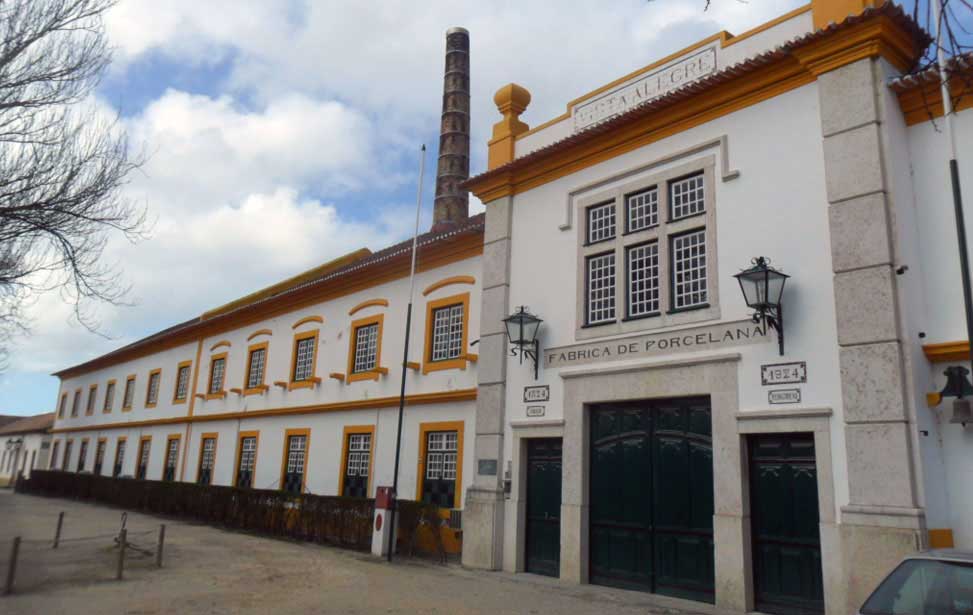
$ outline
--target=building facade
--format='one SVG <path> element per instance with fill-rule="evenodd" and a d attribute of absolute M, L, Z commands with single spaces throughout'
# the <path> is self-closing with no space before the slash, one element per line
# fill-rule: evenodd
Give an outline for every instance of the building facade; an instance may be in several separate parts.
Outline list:
<path fill-rule="evenodd" d="M 54 413 L 46 413 L 13 421 L 0 427 L 0 486 L 7 486 L 13 483 L 19 475 L 29 479 L 32 470 L 36 468 L 44 469 L 48 467 L 51 441 L 51 431 L 54 421 Z"/>
<path fill-rule="evenodd" d="M 720 33 L 570 102 L 565 114 L 531 129 L 518 118 L 531 101 L 527 90 L 511 83 L 495 95 L 501 118 L 488 145 L 489 169 L 466 184 L 486 205 L 474 476 L 465 496 L 463 560 L 466 566 L 550 574 L 572 582 L 614 585 L 709 602 L 735 611 L 852 613 L 902 555 L 928 545 L 973 547 L 971 485 L 961 477 L 969 463 L 973 432 L 929 403 L 944 384 L 943 363 L 967 356 L 945 145 L 934 123 L 938 83 L 899 78 L 912 68 L 930 39 L 898 7 L 854 0 L 818 0 L 742 35 Z M 788 276 L 782 300 L 784 340 L 763 321 L 753 321 L 735 276 L 763 255 Z M 503 318 L 523 306 L 540 319 L 538 368 L 510 353 Z M 956 117 L 963 185 L 973 187 L 973 115 L 968 94 Z"/>

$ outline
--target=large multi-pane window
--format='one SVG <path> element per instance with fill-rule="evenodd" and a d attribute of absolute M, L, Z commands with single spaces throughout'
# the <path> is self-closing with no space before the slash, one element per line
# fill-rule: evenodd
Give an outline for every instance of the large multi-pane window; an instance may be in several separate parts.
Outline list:
<path fill-rule="evenodd" d="M 316 334 L 304 337 L 298 337 L 295 341 L 293 377 L 293 382 L 299 382 L 311 380 L 314 376 L 314 357 L 317 338 Z"/>
<path fill-rule="evenodd" d="M 377 366 L 379 327 L 379 323 L 372 323 L 360 326 L 355 329 L 355 343 L 353 367 L 352 372 L 355 373 L 367 372 L 375 369 Z"/>
<path fill-rule="evenodd" d="M 652 242 L 631 247 L 627 249 L 628 305 L 628 317 L 639 317 L 657 314 L 660 310 L 658 242 Z"/>
<path fill-rule="evenodd" d="M 201 443 L 200 461 L 197 479 L 197 483 L 203 485 L 209 485 L 212 481 L 212 475 L 215 463 L 216 441 L 216 437 L 203 437 Z"/>
<path fill-rule="evenodd" d="M 123 401 L 122 410 L 130 410 L 132 407 L 134 398 L 135 382 L 135 376 L 131 376 L 126 379 L 125 389 L 123 395 Z"/>
<path fill-rule="evenodd" d="M 147 474 L 147 470 L 150 458 L 151 438 L 147 438 L 140 441 L 139 453 L 137 461 L 136 478 L 141 479 L 145 479 Z"/>
<path fill-rule="evenodd" d="M 425 467 L 422 490 L 422 501 L 446 508 L 453 508 L 455 501 L 458 455 L 458 431 L 434 431 L 427 433 L 425 445 Z"/>
<path fill-rule="evenodd" d="M 119 439 L 116 445 L 115 461 L 113 467 L 112 476 L 117 477 L 121 475 L 123 469 L 126 447 L 126 439 Z"/>
<path fill-rule="evenodd" d="M 189 381 L 191 373 L 191 364 L 180 364 L 177 369 L 176 382 L 173 399 L 177 402 L 186 400 L 188 393 L 189 385 Z"/>
<path fill-rule="evenodd" d="M 432 323 L 432 338 L 431 361 L 440 361 L 454 359 L 460 357 L 463 353 L 462 345 L 464 329 L 464 304 L 456 304 L 438 308 L 433 310 Z"/>
<path fill-rule="evenodd" d="M 587 211 L 587 239 L 588 243 L 594 243 L 614 238 L 616 234 L 616 220 L 615 207 L 614 203 L 608 203 L 590 207 Z"/>
<path fill-rule="evenodd" d="M 219 356 L 211 359 L 208 393 L 212 395 L 222 393 L 224 389 L 224 384 L 226 364 L 226 356 Z"/>
<path fill-rule="evenodd" d="M 170 437 L 167 442 L 167 446 L 163 476 L 163 481 L 171 481 L 175 480 L 175 475 L 178 462 L 178 456 L 180 440 L 178 437 Z"/>
<path fill-rule="evenodd" d="M 248 389 L 253 389 L 261 387 L 264 383 L 267 347 L 263 346 L 250 349 L 249 356 L 246 387 Z"/>
<path fill-rule="evenodd" d="M 286 453 L 285 471 L 282 483 L 282 489 L 290 493 L 303 493 L 303 487 L 307 448 L 307 434 L 288 434 L 286 440 Z"/>
<path fill-rule="evenodd" d="M 75 391 L 72 401 L 71 417 L 77 417 L 78 415 L 80 404 L 81 394 L 81 390 L 79 389 Z"/>
<path fill-rule="evenodd" d="M 88 396 L 86 400 L 86 404 L 85 415 L 92 415 L 94 412 L 95 403 L 97 392 L 97 385 L 90 385 L 88 392 Z"/>
<path fill-rule="evenodd" d="M 658 191 L 657 186 L 637 193 L 626 196 L 626 209 L 627 231 L 631 233 L 640 231 L 654 227 L 659 224 L 658 207 Z"/>
<path fill-rule="evenodd" d="M 147 407 L 153 407 L 157 404 L 161 379 L 161 370 L 153 370 L 149 375 L 146 393 L 146 399 L 145 403 Z"/>
<path fill-rule="evenodd" d="M 345 474 L 343 481 L 342 495 L 352 497 L 368 497 L 368 483 L 370 468 L 372 437 L 371 433 L 352 433 L 347 435 L 346 449 Z"/>
<path fill-rule="evenodd" d="M 77 462 L 76 472 L 82 472 L 85 468 L 86 462 L 86 458 L 88 447 L 88 439 L 83 439 L 80 445 L 78 463 Z"/>
<path fill-rule="evenodd" d="M 587 324 L 598 324 L 615 320 L 615 268 L 615 252 L 611 252 L 603 254 L 587 257 Z"/>
<path fill-rule="evenodd" d="M 671 220 L 677 220 L 704 212 L 705 208 L 704 174 L 700 173 L 688 177 L 670 182 L 669 186 L 670 192 L 670 200 Z"/>
<path fill-rule="evenodd" d="M 239 442 L 238 465 L 236 482 L 236 486 L 242 488 L 248 488 L 252 487 L 253 483 L 257 445 L 257 436 L 242 436 Z"/>
<path fill-rule="evenodd" d="M 671 262 L 673 285 L 673 309 L 679 309 L 689 308 L 705 304 L 707 300 L 707 270 L 705 230 L 698 230 L 671 238 L 672 255 Z"/>
<path fill-rule="evenodd" d="M 103 413 L 109 413 L 112 411 L 114 399 L 116 381 L 111 380 L 106 384 L 105 396 L 103 404 Z"/>

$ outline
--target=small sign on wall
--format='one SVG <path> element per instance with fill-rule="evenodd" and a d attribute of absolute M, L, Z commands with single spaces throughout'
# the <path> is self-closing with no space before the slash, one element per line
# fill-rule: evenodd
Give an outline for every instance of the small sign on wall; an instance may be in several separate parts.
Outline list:
<path fill-rule="evenodd" d="M 806 362 L 798 362 L 763 365 L 761 367 L 761 380 L 763 386 L 770 386 L 782 384 L 802 384 L 807 382 L 807 377 Z"/>
<path fill-rule="evenodd" d="M 478 474 L 486 476 L 497 476 L 498 462 L 496 459 L 480 459 L 478 462 Z"/>
<path fill-rule="evenodd" d="M 545 406 L 527 406 L 526 411 L 526 416 L 531 418 L 542 417 L 545 415 L 546 410 Z"/>
<path fill-rule="evenodd" d="M 549 401 L 549 385 L 540 385 L 538 386 L 528 386 L 524 387 L 524 403 Z"/>
<path fill-rule="evenodd" d="M 771 404 L 787 404 L 800 403 L 801 399 L 801 393 L 800 389 L 795 388 L 793 389 L 783 389 L 773 390 L 768 392 L 768 402 Z"/>

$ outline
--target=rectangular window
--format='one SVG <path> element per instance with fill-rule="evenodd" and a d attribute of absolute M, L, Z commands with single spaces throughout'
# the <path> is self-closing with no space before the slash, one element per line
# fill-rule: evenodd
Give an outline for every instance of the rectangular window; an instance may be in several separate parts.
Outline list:
<path fill-rule="evenodd" d="M 455 497 L 457 489 L 458 439 L 458 431 L 436 431 L 427 433 L 425 445 L 425 469 L 422 486 L 422 501 L 446 508 L 452 508 L 455 504 Z"/>
<path fill-rule="evenodd" d="M 55 441 L 52 446 L 50 459 L 49 462 L 49 469 L 56 469 L 57 458 L 60 441 Z"/>
<path fill-rule="evenodd" d="M 355 331 L 355 349 L 354 356 L 353 373 L 359 373 L 374 370 L 377 366 L 378 339 L 379 329 L 378 322 L 357 327 Z"/>
<path fill-rule="evenodd" d="M 119 439 L 116 446 L 116 453 L 112 476 L 117 477 L 122 474 L 126 448 L 126 439 Z"/>
<path fill-rule="evenodd" d="M 73 440 L 68 440 L 65 445 L 64 454 L 62 459 L 61 468 L 64 471 L 69 471 L 69 464 L 71 456 L 73 445 Z"/>
<path fill-rule="evenodd" d="M 103 404 L 103 413 L 109 413 L 112 411 L 115 391 L 116 382 L 113 380 L 109 380 L 106 386 L 105 397 Z"/>
<path fill-rule="evenodd" d="M 163 481 L 171 481 L 175 480 L 175 474 L 177 469 L 180 438 L 170 436 L 167 442 L 167 448 L 164 468 L 163 473 Z"/>
<path fill-rule="evenodd" d="M 681 235 L 671 237 L 672 255 L 672 273 L 673 309 L 679 309 L 690 308 L 705 305 L 707 301 L 707 274 L 705 228 Z"/>
<path fill-rule="evenodd" d="M 345 474 L 342 487 L 342 495 L 350 497 L 367 497 L 370 467 L 372 434 L 368 433 L 352 433 L 347 435 L 345 467 Z"/>
<path fill-rule="evenodd" d="M 593 206 L 587 209 L 587 239 L 588 243 L 594 243 L 614 238 L 616 233 L 616 219 L 614 202 Z"/>
<path fill-rule="evenodd" d="M 240 442 L 236 486 L 240 488 L 248 488 L 252 487 L 253 483 L 257 443 L 257 436 L 242 436 Z"/>
<path fill-rule="evenodd" d="M 659 222 L 658 217 L 658 190 L 656 187 L 626 196 L 627 220 L 627 232 L 636 232 L 657 226 Z"/>
<path fill-rule="evenodd" d="M 197 478 L 197 483 L 203 485 L 207 485 L 211 484 L 213 471 L 215 463 L 216 437 L 203 437 L 201 441 L 201 446 L 199 470 Z"/>
<path fill-rule="evenodd" d="M 67 399 L 67 393 L 62 393 L 61 398 L 59 404 L 58 414 L 58 418 L 64 418 L 64 414 L 66 409 Z"/>
<path fill-rule="evenodd" d="M 97 385 L 91 385 L 89 388 L 88 395 L 86 403 L 85 415 L 92 415 L 94 412 L 96 398 L 97 392 Z"/>
<path fill-rule="evenodd" d="M 88 439 L 83 439 L 80 444 L 79 455 L 76 471 L 81 473 L 85 468 L 86 462 L 86 458 L 88 447 Z"/>
<path fill-rule="evenodd" d="M 254 389 L 264 384 L 264 378 L 267 348 L 263 347 L 251 349 L 248 364 L 248 371 L 246 389 Z"/>
<path fill-rule="evenodd" d="M 185 401 L 188 394 L 188 389 L 191 372 L 191 363 L 186 363 L 178 365 L 177 372 L 176 383 L 173 400 L 177 402 Z"/>
<path fill-rule="evenodd" d="M 142 440 L 141 439 L 136 475 L 136 479 L 145 479 L 147 474 L 147 470 L 150 458 L 151 438 L 147 438 Z"/>
<path fill-rule="evenodd" d="M 464 320 L 464 304 L 459 304 L 436 309 L 433 312 L 433 320 L 432 361 L 440 361 L 458 358 L 463 352 L 462 344 Z"/>
<path fill-rule="evenodd" d="M 692 176 L 670 182 L 669 186 L 670 192 L 670 220 L 676 220 L 705 212 L 704 175 L 700 173 Z"/>
<path fill-rule="evenodd" d="M 303 493 L 303 485 L 306 459 L 307 435 L 303 434 L 291 434 L 286 436 L 286 451 L 285 472 L 282 483 L 282 489 L 287 492 L 298 494 Z"/>
<path fill-rule="evenodd" d="M 157 405 L 161 378 L 161 370 L 156 369 L 150 372 L 147 386 L 145 403 L 146 407 L 153 407 Z"/>
<path fill-rule="evenodd" d="M 93 473 L 96 475 L 100 476 L 104 459 L 106 443 L 105 439 L 97 441 L 95 457 Z"/>
<path fill-rule="evenodd" d="M 211 358 L 210 377 L 208 391 L 210 395 L 222 393 L 224 389 L 224 380 L 225 376 L 226 360 L 225 356 Z"/>
<path fill-rule="evenodd" d="M 298 382 L 310 380 L 314 375 L 314 358 L 315 346 L 317 339 L 316 335 L 308 337 L 302 337 L 295 340 L 295 354 L 293 376 L 293 381 Z"/>
<path fill-rule="evenodd" d="M 587 262 L 587 324 L 596 324 L 615 321 L 615 256 L 614 252 L 588 257 Z"/>
<path fill-rule="evenodd" d="M 126 380 L 125 388 L 123 396 L 123 403 L 122 410 L 131 410 L 134 398 L 135 380 L 135 376 L 129 376 Z"/>
<path fill-rule="evenodd" d="M 658 243 L 654 242 L 632 247 L 627 250 L 628 286 L 628 317 L 633 318 L 655 314 L 660 311 L 659 276 Z"/>
<path fill-rule="evenodd" d="M 80 404 L 81 390 L 79 389 L 75 391 L 72 402 L 71 417 L 77 417 L 78 415 Z"/>

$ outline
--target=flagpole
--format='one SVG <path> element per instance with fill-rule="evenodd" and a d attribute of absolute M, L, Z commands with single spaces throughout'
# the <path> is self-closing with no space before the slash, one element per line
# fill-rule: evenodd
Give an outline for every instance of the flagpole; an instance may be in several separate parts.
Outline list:
<path fill-rule="evenodd" d="M 401 381 L 398 414 L 393 483 L 392 493 L 393 497 L 392 508 L 390 514 L 390 533 L 391 539 L 387 556 L 387 560 L 391 562 L 396 540 L 396 516 L 398 496 L 398 485 L 402 432 L 403 418 L 405 403 L 407 368 L 408 363 L 415 276 L 417 253 L 417 244 L 420 220 L 425 156 L 426 149 L 423 143 L 421 150 L 416 203 L 416 213 L 414 234 L 412 243 L 409 296 L 406 318 L 403 359 L 401 369 Z"/>
<path fill-rule="evenodd" d="M 958 168 L 953 120 L 953 108 L 943 47 L 941 43 L 944 16 L 941 0 L 932 0 L 931 6 L 936 27 L 935 34 L 936 54 L 944 116 L 944 130 L 947 141 L 950 177 L 959 251 L 968 345 L 969 351 L 969 359 L 973 364 L 973 293 L 971 289 L 969 257 L 961 189 Z"/>

